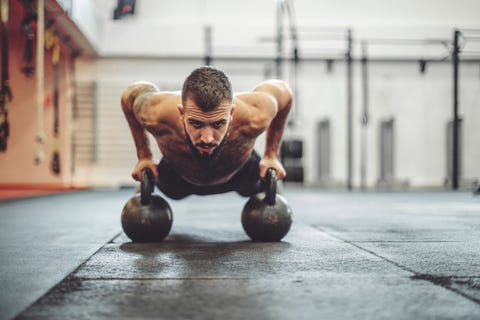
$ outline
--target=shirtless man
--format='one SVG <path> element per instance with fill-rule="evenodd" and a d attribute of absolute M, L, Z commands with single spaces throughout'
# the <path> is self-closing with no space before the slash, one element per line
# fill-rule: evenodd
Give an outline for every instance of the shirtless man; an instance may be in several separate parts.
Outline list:
<path fill-rule="evenodd" d="M 193 71 L 184 82 L 182 92 L 162 92 L 154 84 L 146 82 L 137 82 L 128 86 L 122 94 L 121 104 L 136 146 L 138 161 L 132 173 L 134 180 L 140 180 L 142 169 L 150 168 L 154 174 L 157 186 L 163 194 L 172 199 L 181 199 L 191 194 L 204 195 L 235 191 L 244 196 L 250 196 L 261 191 L 261 182 L 268 168 L 275 168 L 279 180 L 283 179 L 286 173 L 278 157 L 279 146 L 286 120 L 292 104 L 292 93 L 285 81 L 273 80 L 262 82 L 251 91 L 233 96 L 231 85 L 227 76 L 221 71 L 212 67 L 201 67 Z M 162 155 L 162 159 L 158 165 L 154 160 L 148 143 L 147 130 L 154 136 Z M 262 159 L 254 150 L 255 140 L 266 130 L 266 146 Z"/>

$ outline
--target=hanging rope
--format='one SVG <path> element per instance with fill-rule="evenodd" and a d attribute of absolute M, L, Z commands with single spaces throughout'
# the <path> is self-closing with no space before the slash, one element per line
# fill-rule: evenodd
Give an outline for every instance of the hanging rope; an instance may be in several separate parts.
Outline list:
<path fill-rule="evenodd" d="M 3 152 L 7 150 L 7 142 L 9 135 L 9 123 L 8 119 L 9 105 L 13 98 L 9 83 L 8 42 L 8 31 L 9 5 L 8 0 L 1 0 L 1 17 L 2 39 L 2 48 L 1 71 L 1 80 L 0 103 L 0 151 Z"/>
<path fill-rule="evenodd" d="M 60 148 L 59 125 L 59 70 L 60 52 L 61 48 L 60 43 L 58 36 L 56 36 L 52 27 L 49 27 L 45 33 L 45 45 L 46 49 L 52 49 L 53 82 L 53 101 L 54 113 L 53 136 L 53 150 L 51 164 L 51 169 L 54 174 L 59 175 L 61 171 L 60 168 Z"/>
<path fill-rule="evenodd" d="M 25 36 L 24 61 L 24 65 L 21 69 L 22 73 L 29 78 L 33 77 L 35 73 L 34 58 L 34 46 L 35 28 L 35 24 L 37 19 L 37 15 L 34 4 L 34 0 L 22 0 L 23 5 L 25 6 L 27 10 L 21 24 L 21 29 Z"/>
<path fill-rule="evenodd" d="M 37 70 L 36 74 L 37 84 L 37 134 L 36 138 L 37 146 L 37 151 L 35 161 L 37 165 L 42 163 L 44 159 L 43 143 L 44 144 L 46 137 L 44 129 L 44 114 L 43 110 L 44 98 L 44 35 L 45 30 L 44 0 L 38 0 L 38 10 L 37 33 Z"/>

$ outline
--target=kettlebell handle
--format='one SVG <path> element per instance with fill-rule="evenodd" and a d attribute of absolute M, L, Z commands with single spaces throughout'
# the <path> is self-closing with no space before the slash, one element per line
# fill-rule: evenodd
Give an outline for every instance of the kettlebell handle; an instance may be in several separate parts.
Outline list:
<path fill-rule="evenodd" d="M 146 205 L 150 204 L 154 188 L 153 173 L 150 168 L 146 168 L 142 171 L 141 176 L 141 184 L 140 197 L 140 201 L 142 205 Z"/>
<path fill-rule="evenodd" d="M 266 173 L 266 188 L 265 193 L 266 195 L 265 200 L 268 205 L 275 205 L 276 202 L 277 178 L 276 170 L 273 168 L 269 168 Z"/>

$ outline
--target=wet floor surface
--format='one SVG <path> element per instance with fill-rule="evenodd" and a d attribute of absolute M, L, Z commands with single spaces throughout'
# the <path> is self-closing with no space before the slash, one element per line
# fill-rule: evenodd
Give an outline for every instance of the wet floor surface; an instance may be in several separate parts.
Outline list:
<path fill-rule="evenodd" d="M 281 243 L 251 243 L 241 227 L 240 214 L 246 199 L 232 194 L 202 197 L 191 197 L 181 201 L 169 201 L 174 213 L 174 223 L 169 237 L 163 243 L 145 244 L 133 243 L 122 233 L 119 220 L 121 208 L 131 195 L 131 191 L 85 192 L 18 201 L 0 203 L 1 276 L 2 292 L 0 296 L 1 319 L 183 319 L 480 319 L 480 198 L 468 193 L 340 193 L 288 188 L 283 191 L 294 212 L 294 223 L 290 232 Z"/>

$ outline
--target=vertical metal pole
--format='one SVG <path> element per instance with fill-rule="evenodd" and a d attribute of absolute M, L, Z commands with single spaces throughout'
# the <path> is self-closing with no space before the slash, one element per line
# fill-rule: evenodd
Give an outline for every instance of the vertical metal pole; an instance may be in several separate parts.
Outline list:
<path fill-rule="evenodd" d="M 206 25 L 204 30 L 205 50 L 205 65 L 207 66 L 211 65 L 212 59 L 212 28 L 210 25 Z"/>
<path fill-rule="evenodd" d="M 276 37 L 277 43 L 277 53 L 275 62 L 276 64 L 276 77 L 279 79 L 283 79 L 282 61 L 283 59 L 283 16 L 284 4 L 284 0 L 277 0 L 276 3 L 277 4 L 276 9 L 276 23 L 277 39 Z"/>
<path fill-rule="evenodd" d="M 454 34 L 453 53 L 452 57 L 453 69 L 453 110 L 452 143 L 452 175 L 451 179 L 452 185 L 452 190 L 457 190 L 459 187 L 459 143 L 458 139 L 459 135 L 459 124 L 458 109 L 459 103 L 458 99 L 459 91 L 459 54 L 460 50 L 459 45 L 460 30 L 454 30 Z"/>
<path fill-rule="evenodd" d="M 361 156 L 360 160 L 361 162 L 360 167 L 361 187 L 362 191 L 366 189 L 367 161 L 367 128 L 369 120 L 368 107 L 369 100 L 368 83 L 368 70 L 367 47 L 367 43 L 364 41 L 362 41 L 362 78 L 363 100 L 363 109 L 361 123 L 362 127 L 361 138 Z"/>
<path fill-rule="evenodd" d="M 291 67 L 291 77 L 293 80 L 293 86 L 294 110 L 293 118 L 294 126 L 298 123 L 300 116 L 298 88 L 298 74 L 300 57 L 299 56 L 299 49 L 297 27 L 295 10 L 294 9 L 293 2 L 290 0 L 284 0 L 284 12 L 288 16 L 289 24 L 290 38 L 292 43 L 293 51 L 293 67 Z M 291 78 L 290 82 L 292 82 Z"/>
<path fill-rule="evenodd" d="M 351 29 L 347 29 L 347 50 L 346 54 L 347 86 L 347 188 L 350 192 L 352 189 L 352 182 L 353 160 L 353 99 L 352 59 L 352 33 Z"/>
<path fill-rule="evenodd" d="M 293 98 L 294 100 L 293 105 L 294 111 L 293 109 L 293 114 L 294 126 L 300 119 L 299 99 L 298 80 L 299 58 L 298 53 L 298 49 L 296 46 L 293 53 L 294 55 L 294 61 L 292 70 L 292 74 L 293 80 L 290 80 L 291 82 L 293 81 Z"/>

